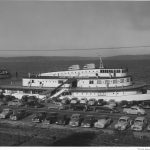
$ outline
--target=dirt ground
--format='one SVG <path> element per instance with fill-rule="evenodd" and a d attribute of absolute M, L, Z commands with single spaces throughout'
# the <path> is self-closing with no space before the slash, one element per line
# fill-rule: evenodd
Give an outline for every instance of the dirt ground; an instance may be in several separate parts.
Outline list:
<path fill-rule="evenodd" d="M 57 126 L 56 129 L 54 126 L 50 128 L 43 127 L 37 126 L 21 126 L 11 125 L 6 123 L 2 123 L 1 125 L 0 123 L 0 146 L 150 146 L 150 138 L 147 137 L 137 138 L 134 136 L 133 132 L 128 131 L 122 132 L 108 132 L 106 129 L 105 132 L 102 130 L 93 130 L 78 128 L 73 128 L 61 127 Z"/>

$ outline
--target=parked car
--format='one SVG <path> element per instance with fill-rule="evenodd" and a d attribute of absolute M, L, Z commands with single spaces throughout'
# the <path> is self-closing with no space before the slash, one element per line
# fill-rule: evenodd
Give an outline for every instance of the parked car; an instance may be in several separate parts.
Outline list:
<path fill-rule="evenodd" d="M 132 130 L 137 131 L 142 131 L 147 125 L 147 119 L 144 117 L 137 117 L 134 121 L 133 125 L 131 127 Z"/>
<path fill-rule="evenodd" d="M 0 106 L 3 106 L 7 104 L 7 102 L 1 101 L 0 102 Z"/>
<path fill-rule="evenodd" d="M 79 101 L 75 99 L 72 99 L 70 102 L 71 105 L 74 105 L 79 103 Z"/>
<path fill-rule="evenodd" d="M 89 99 L 89 102 L 88 100 L 87 105 L 92 106 L 96 105 L 96 100 L 94 99 Z"/>
<path fill-rule="evenodd" d="M 132 121 L 130 118 L 131 117 L 125 116 L 121 116 L 123 117 L 120 117 L 117 123 L 116 125 L 115 123 L 115 129 L 123 131 L 121 130 L 125 130 L 131 126 L 133 122 Z"/>
<path fill-rule="evenodd" d="M 98 99 L 96 102 L 96 105 L 101 106 L 106 105 L 108 103 L 102 99 Z"/>
<path fill-rule="evenodd" d="M 73 111 L 84 111 L 84 112 L 88 110 L 88 106 L 83 104 L 75 104 L 77 105 L 73 105 L 69 108 L 73 109 Z"/>
<path fill-rule="evenodd" d="M 80 114 L 73 114 L 70 119 L 69 125 L 75 127 L 76 127 L 80 126 L 83 119 L 82 119 Z"/>
<path fill-rule="evenodd" d="M 61 110 L 65 109 L 64 105 L 62 103 L 58 102 L 56 103 L 49 103 L 48 108 L 49 109 L 56 109 Z"/>
<path fill-rule="evenodd" d="M 6 95 L 1 99 L 5 102 L 7 102 L 17 99 L 13 96 L 9 95 Z"/>
<path fill-rule="evenodd" d="M 35 108 L 40 108 L 44 107 L 44 105 L 38 102 L 33 102 L 35 103 L 28 103 L 25 105 L 26 107 Z"/>
<path fill-rule="evenodd" d="M 60 116 L 59 114 L 55 123 L 58 125 L 65 125 L 69 124 L 70 119 L 69 118 L 66 114 L 60 114 Z"/>
<path fill-rule="evenodd" d="M 104 113 L 119 113 L 120 111 L 118 109 L 104 106 L 91 106 L 91 107 L 87 109 L 91 110 L 92 110 L 92 109 L 97 112 Z"/>
<path fill-rule="evenodd" d="M 20 107 L 18 106 L 23 106 L 23 103 L 18 99 L 14 99 L 16 100 L 10 101 L 8 102 L 8 106 L 15 106 Z"/>
<path fill-rule="evenodd" d="M 127 114 L 131 114 L 144 115 L 146 114 L 145 110 L 137 106 L 133 106 L 129 108 L 124 108 L 123 111 L 123 113 Z"/>
<path fill-rule="evenodd" d="M 110 125 L 113 121 L 109 116 L 103 116 L 103 117 L 99 119 L 94 123 L 94 127 L 97 128 L 105 128 Z"/>
<path fill-rule="evenodd" d="M 110 99 L 108 102 L 108 105 L 113 107 L 117 107 L 117 104 L 114 99 Z"/>
<path fill-rule="evenodd" d="M 88 128 L 93 127 L 96 120 L 94 116 L 92 115 L 89 115 L 85 116 L 81 124 L 81 127 L 87 127 Z"/>
<path fill-rule="evenodd" d="M 123 108 L 129 108 L 133 106 L 131 102 L 127 101 L 122 101 L 122 103 L 121 101 L 119 105 Z"/>
<path fill-rule="evenodd" d="M 70 100 L 65 98 L 66 99 L 64 99 L 60 102 L 65 105 L 66 105 L 70 104 Z"/>
<path fill-rule="evenodd" d="M 150 124 L 148 124 L 147 129 L 147 131 L 150 131 Z"/>
<path fill-rule="evenodd" d="M 17 111 L 13 111 L 13 114 L 10 115 L 10 119 L 12 120 L 16 120 L 14 121 L 19 120 L 25 117 L 26 115 L 27 117 L 27 112 L 24 110 L 19 110 Z"/>
<path fill-rule="evenodd" d="M 44 112 L 40 112 L 33 115 L 35 116 L 32 118 L 32 122 L 38 123 L 42 122 L 45 118 L 46 117 L 46 113 Z"/>
<path fill-rule="evenodd" d="M 3 109 L 3 110 L 0 114 L 0 119 L 4 119 L 9 117 L 13 112 L 13 110 L 6 108 L 8 109 Z"/>
<path fill-rule="evenodd" d="M 140 106 L 145 109 L 150 109 L 150 100 L 145 101 L 141 102 Z"/>
<path fill-rule="evenodd" d="M 54 112 L 50 112 L 52 113 L 47 114 L 43 122 L 43 124 L 52 124 L 56 122 L 57 120 L 58 113 Z"/>

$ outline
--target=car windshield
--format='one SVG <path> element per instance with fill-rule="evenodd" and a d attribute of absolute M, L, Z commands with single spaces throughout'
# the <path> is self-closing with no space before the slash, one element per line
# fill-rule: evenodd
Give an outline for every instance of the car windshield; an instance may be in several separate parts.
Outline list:
<path fill-rule="evenodd" d="M 4 109 L 3 112 L 9 112 L 11 110 L 7 109 Z"/>
<path fill-rule="evenodd" d="M 135 123 L 139 124 L 143 123 L 143 120 L 137 120 L 139 119 L 135 120 Z"/>
<path fill-rule="evenodd" d="M 119 122 L 122 123 L 127 122 L 127 120 L 125 119 L 119 119 Z"/>

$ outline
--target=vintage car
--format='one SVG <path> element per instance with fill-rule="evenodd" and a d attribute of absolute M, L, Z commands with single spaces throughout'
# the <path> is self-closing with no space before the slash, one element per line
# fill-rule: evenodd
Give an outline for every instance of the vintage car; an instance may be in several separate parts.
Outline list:
<path fill-rule="evenodd" d="M 147 131 L 150 131 L 150 124 L 148 124 L 147 129 Z"/>
<path fill-rule="evenodd" d="M 89 115 L 85 116 L 81 124 L 81 127 L 87 127 L 88 128 L 93 127 L 96 120 L 94 116 L 92 115 Z"/>
<path fill-rule="evenodd" d="M 143 108 L 146 109 L 150 109 L 150 100 L 146 100 L 148 101 L 144 101 L 139 105 Z"/>
<path fill-rule="evenodd" d="M 123 113 L 127 114 L 131 114 L 144 115 L 146 114 L 145 110 L 137 106 L 133 106 L 129 108 L 124 108 L 123 111 Z"/>
<path fill-rule="evenodd" d="M 131 121 L 130 117 L 126 116 L 121 116 L 123 117 L 120 117 L 117 123 L 116 125 L 115 123 L 115 129 L 119 130 L 123 131 L 121 130 L 126 130 L 128 128 L 132 125 L 132 119 Z"/>
<path fill-rule="evenodd" d="M 49 103 L 48 105 L 48 109 L 56 109 L 61 110 L 65 109 L 64 105 L 62 103 L 58 102 L 56 103 Z"/>
<path fill-rule="evenodd" d="M 16 120 L 14 121 L 19 120 L 25 117 L 26 115 L 27 117 L 27 112 L 24 110 L 19 110 L 17 111 L 13 111 L 13 114 L 10 115 L 10 119 L 12 120 Z"/>
<path fill-rule="evenodd" d="M 44 112 L 40 112 L 35 114 L 34 115 L 32 119 L 32 122 L 36 123 L 40 123 L 40 122 L 44 121 L 45 117 L 46 117 L 46 113 Z"/>
<path fill-rule="evenodd" d="M 105 128 L 111 124 L 112 123 L 112 119 L 108 116 L 103 116 L 103 117 L 97 120 L 98 121 L 94 123 L 94 127 L 97 128 Z"/>
<path fill-rule="evenodd" d="M 16 107 L 20 106 L 23 106 L 23 103 L 18 99 L 14 99 L 16 100 L 10 101 L 8 102 L 8 106 L 18 106 Z"/>
<path fill-rule="evenodd" d="M 60 114 L 60 116 L 59 114 L 55 123 L 58 125 L 65 125 L 69 124 L 70 119 L 69 118 L 66 114 Z"/>
<path fill-rule="evenodd" d="M 44 118 L 43 124 L 52 124 L 56 122 L 58 113 L 54 112 L 50 112 L 52 113 L 47 114 L 45 120 Z"/>
<path fill-rule="evenodd" d="M 108 113 L 119 113 L 120 111 L 118 109 L 114 108 L 108 107 L 104 105 L 104 106 L 90 106 L 92 107 L 88 109 L 91 109 L 93 107 L 93 110 L 97 112 Z"/>
<path fill-rule="evenodd" d="M 70 105 L 72 106 L 70 108 L 74 111 L 84 111 L 84 112 L 88 110 L 88 106 L 83 104 L 78 104 L 74 105 Z"/>
<path fill-rule="evenodd" d="M 89 102 L 88 100 L 87 105 L 92 106 L 94 106 L 96 104 L 96 100 L 94 99 L 89 99 Z"/>
<path fill-rule="evenodd" d="M 108 102 L 108 105 L 112 107 L 113 109 L 113 107 L 117 107 L 117 104 L 114 99 L 110 99 Z"/>
<path fill-rule="evenodd" d="M 70 119 L 69 125 L 75 127 L 77 127 L 81 125 L 82 119 L 80 114 L 72 114 L 71 118 Z"/>
<path fill-rule="evenodd" d="M 137 131 L 142 131 L 147 125 L 147 119 L 144 117 L 137 117 L 134 121 L 133 125 L 131 127 L 132 130 Z"/>
<path fill-rule="evenodd" d="M 9 109 L 3 109 L 3 110 L 0 114 L 0 119 L 4 119 L 9 117 L 13 112 L 13 110 Z"/>
<path fill-rule="evenodd" d="M 3 106 L 7 104 L 7 102 L 1 101 L 0 102 L 0 106 Z"/>

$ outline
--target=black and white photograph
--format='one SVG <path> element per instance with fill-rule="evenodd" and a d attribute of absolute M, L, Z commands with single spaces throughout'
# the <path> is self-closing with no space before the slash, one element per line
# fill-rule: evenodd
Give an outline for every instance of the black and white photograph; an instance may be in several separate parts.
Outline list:
<path fill-rule="evenodd" d="M 57 148 L 80 147 L 109 148 L 113 149 L 118 148 L 134 148 L 137 150 L 150 150 L 150 1 L 76 1 L 22 0 L 0 0 L 0 148 L 7 147 L 33 147 L 45 147 Z"/>

